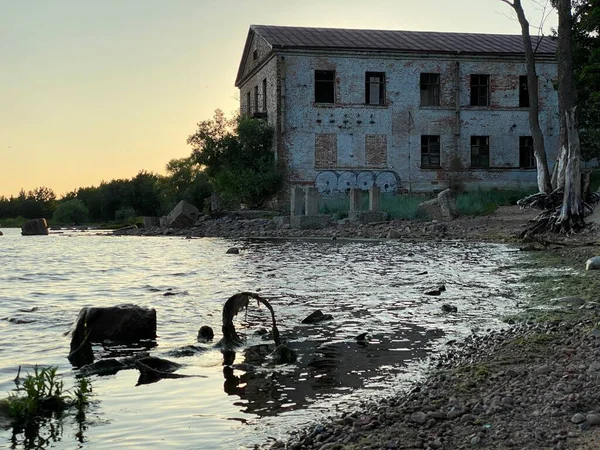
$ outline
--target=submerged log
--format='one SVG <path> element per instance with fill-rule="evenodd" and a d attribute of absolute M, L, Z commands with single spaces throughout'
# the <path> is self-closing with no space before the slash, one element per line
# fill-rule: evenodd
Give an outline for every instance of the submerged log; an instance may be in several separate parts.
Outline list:
<path fill-rule="evenodd" d="M 277 347 L 281 345 L 280 336 L 276 324 L 274 310 L 268 301 L 255 293 L 249 292 L 243 292 L 234 295 L 228 299 L 223 308 L 222 317 L 222 322 L 223 342 L 232 345 L 238 345 L 243 341 L 237 333 L 233 324 L 233 319 L 239 312 L 248 307 L 251 299 L 257 300 L 258 304 L 263 303 L 271 313 L 272 323 L 272 330 L 273 338 Z"/>

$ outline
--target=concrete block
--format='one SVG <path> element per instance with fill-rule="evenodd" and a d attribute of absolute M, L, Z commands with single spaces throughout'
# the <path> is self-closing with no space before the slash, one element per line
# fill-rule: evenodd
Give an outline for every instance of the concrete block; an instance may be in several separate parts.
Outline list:
<path fill-rule="evenodd" d="M 305 191 L 305 215 L 310 216 L 318 216 L 318 204 L 320 197 L 319 190 L 315 187 L 307 187 Z"/>
<path fill-rule="evenodd" d="M 300 187 L 296 186 L 291 188 L 290 205 L 290 214 L 292 217 L 296 216 L 300 216 L 304 214 L 304 194 L 305 196 L 304 190 Z"/>

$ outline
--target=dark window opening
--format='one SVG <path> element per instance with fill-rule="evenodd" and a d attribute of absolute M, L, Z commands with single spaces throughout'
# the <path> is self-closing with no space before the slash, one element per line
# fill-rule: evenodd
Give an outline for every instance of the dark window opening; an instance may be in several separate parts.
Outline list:
<path fill-rule="evenodd" d="M 258 51 L 259 50 L 255 49 L 253 51 L 253 61 L 256 61 L 258 58 Z"/>
<path fill-rule="evenodd" d="M 267 80 L 265 77 L 262 82 L 262 108 L 263 112 L 267 112 Z"/>
<path fill-rule="evenodd" d="M 440 73 L 420 73 L 420 86 L 421 106 L 440 106 Z"/>
<path fill-rule="evenodd" d="M 335 71 L 329 71 L 315 70 L 315 103 L 335 103 Z"/>
<path fill-rule="evenodd" d="M 251 115 L 251 93 L 249 92 L 247 92 L 246 99 L 246 109 L 247 115 Z"/>
<path fill-rule="evenodd" d="M 490 102 L 489 79 L 489 75 L 479 75 L 471 74 L 471 106 L 489 106 Z"/>
<path fill-rule="evenodd" d="M 371 105 L 385 105 L 385 73 L 379 72 L 366 72 L 365 77 L 365 103 Z"/>
<path fill-rule="evenodd" d="M 440 136 L 428 135 L 422 135 L 421 138 L 421 167 L 426 168 L 438 168 L 441 166 L 440 155 Z"/>
<path fill-rule="evenodd" d="M 519 76 L 519 107 L 530 107 L 529 95 L 528 84 L 528 76 Z"/>
<path fill-rule="evenodd" d="M 259 90 L 258 86 L 255 86 L 254 89 L 254 111 L 257 112 L 258 112 L 259 104 Z"/>
<path fill-rule="evenodd" d="M 531 169 L 536 167 L 536 161 L 534 151 L 533 142 L 533 138 L 530 136 L 521 136 L 519 139 L 519 167 L 526 169 Z"/>
<path fill-rule="evenodd" d="M 489 136 L 471 136 L 471 167 L 476 168 L 489 168 L 490 164 L 489 151 Z"/>

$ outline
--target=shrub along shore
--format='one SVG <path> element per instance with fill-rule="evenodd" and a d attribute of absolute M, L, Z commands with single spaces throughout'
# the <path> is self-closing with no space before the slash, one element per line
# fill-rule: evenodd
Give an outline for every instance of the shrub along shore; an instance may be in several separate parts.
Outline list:
<path fill-rule="evenodd" d="M 125 230 L 120 233 L 155 235 L 178 235 L 187 237 L 216 236 L 235 238 L 270 237 L 292 238 L 296 237 L 397 239 L 406 242 L 428 240 L 462 240 L 512 243 L 528 253 L 520 264 L 536 273 L 523 279 L 529 300 L 520 315 L 506 319 L 510 325 L 504 331 L 485 334 L 474 333 L 466 340 L 449 345 L 447 352 L 432 363 L 425 381 L 409 392 L 378 403 L 357 405 L 356 409 L 322 423 L 314 424 L 286 438 L 265 443 L 264 448 L 283 449 L 464 449 L 477 448 L 500 449 L 596 449 L 600 447 L 600 282 L 596 271 L 585 271 L 585 260 L 600 253 L 598 242 L 599 230 L 594 224 L 576 236 L 542 236 L 534 242 L 522 243 L 516 237 L 535 212 L 522 211 L 515 207 L 501 207 L 492 214 L 443 222 L 428 222 L 400 220 L 364 225 L 338 221 L 321 230 L 295 230 L 268 219 L 243 219 L 233 216 L 202 220 L 190 229 Z"/>

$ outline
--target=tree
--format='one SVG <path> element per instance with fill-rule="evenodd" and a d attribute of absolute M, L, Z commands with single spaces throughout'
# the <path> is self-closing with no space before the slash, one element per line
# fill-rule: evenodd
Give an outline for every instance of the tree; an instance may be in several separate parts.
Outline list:
<path fill-rule="evenodd" d="M 67 200 L 60 203 L 54 212 L 53 219 L 56 223 L 63 224 L 72 224 L 79 225 L 84 223 L 88 220 L 89 212 L 82 200 L 74 198 L 74 199 Z"/>
<path fill-rule="evenodd" d="M 583 209 L 581 174 L 580 166 L 581 156 L 579 135 L 576 116 L 577 92 L 575 85 L 572 50 L 573 46 L 572 29 L 573 23 L 571 9 L 571 0 L 557 0 L 557 7 L 559 20 L 558 29 L 558 62 L 559 98 L 559 113 L 564 117 L 566 134 L 564 176 L 559 174 L 559 180 L 564 180 L 564 195 L 560 214 L 553 227 L 557 231 L 569 232 L 583 227 L 584 207 Z"/>
<path fill-rule="evenodd" d="M 282 177 L 276 167 L 274 154 L 272 149 L 273 137 L 273 129 L 264 120 L 245 117 L 238 117 L 234 119 L 226 119 L 221 111 L 217 110 L 212 120 L 199 122 L 197 132 L 189 136 L 187 142 L 193 147 L 192 160 L 203 167 L 216 192 L 226 199 L 245 203 L 250 206 L 260 206 L 279 189 Z"/>
<path fill-rule="evenodd" d="M 535 61 L 535 55 L 531 40 L 529 29 L 529 23 L 526 17 L 520 0 L 500 0 L 512 7 L 516 14 L 521 27 L 527 70 L 527 82 L 529 101 L 529 120 L 536 160 L 538 188 L 541 193 L 550 193 L 552 189 L 551 180 L 547 162 L 544 139 L 539 120 L 539 106 L 538 83 Z"/>

